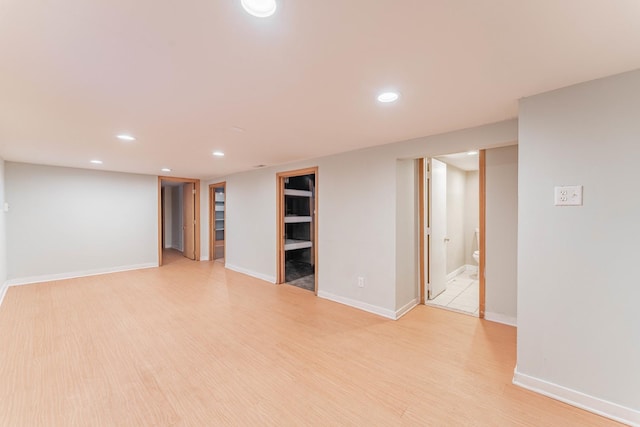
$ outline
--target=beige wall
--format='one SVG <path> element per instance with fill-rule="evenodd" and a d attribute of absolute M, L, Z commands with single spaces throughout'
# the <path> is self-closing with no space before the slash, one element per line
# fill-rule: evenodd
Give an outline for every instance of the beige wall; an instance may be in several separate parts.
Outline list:
<path fill-rule="evenodd" d="M 518 146 L 513 146 L 486 150 L 486 252 L 485 256 L 486 302 L 485 310 L 487 319 L 496 320 L 515 325 L 517 321 L 517 260 L 518 206 Z"/>
<path fill-rule="evenodd" d="M 516 382 L 620 418 L 629 423 L 640 424 L 640 339 L 640 289 L 634 268 L 640 258 L 640 200 L 636 187 L 639 180 L 640 136 L 640 69 L 523 99 L 520 104 L 518 271 L 518 348 Z M 584 205 L 576 207 L 554 206 L 554 186 L 583 185 Z"/>
<path fill-rule="evenodd" d="M 7 232 L 7 277 L 13 284 L 28 281 L 51 280 L 55 278 L 153 266 L 158 264 L 158 196 L 157 177 L 151 176 L 6 162 L 5 167 L 6 200 L 10 203 L 10 211 L 6 214 Z"/>

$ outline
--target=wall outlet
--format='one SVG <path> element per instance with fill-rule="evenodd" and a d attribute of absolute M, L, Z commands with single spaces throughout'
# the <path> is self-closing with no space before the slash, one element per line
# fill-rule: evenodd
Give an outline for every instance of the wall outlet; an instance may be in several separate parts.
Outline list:
<path fill-rule="evenodd" d="M 358 285 L 359 288 L 363 288 L 365 284 L 365 280 L 364 277 L 358 277 L 357 281 Z"/>
<path fill-rule="evenodd" d="M 578 185 L 579 186 L 556 186 L 554 189 L 554 202 L 555 206 L 580 206 L 583 204 L 582 193 L 582 186 Z"/>

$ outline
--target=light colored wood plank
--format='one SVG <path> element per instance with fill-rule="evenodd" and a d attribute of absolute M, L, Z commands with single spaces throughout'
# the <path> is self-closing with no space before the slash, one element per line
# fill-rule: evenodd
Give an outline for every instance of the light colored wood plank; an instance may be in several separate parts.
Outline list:
<path fill-rule="evenodd" d="M 516 328 L 421 305 L 396 322 L 323 299 L 294 286 L 277 286 L 225 269 L 221 263 L 193 263 L 174 251 L 164 251 L 164 267 L 9 288 L 0 313 L 0 426 L 300 425 L 366 425 L 603 426 L 617 423 L 511 385 L 515 358 Z"/>

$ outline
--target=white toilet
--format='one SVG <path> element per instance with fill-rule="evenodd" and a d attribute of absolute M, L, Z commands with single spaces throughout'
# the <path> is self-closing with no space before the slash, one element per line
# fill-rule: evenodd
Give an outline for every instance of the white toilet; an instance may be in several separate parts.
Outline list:
<path fill-rule="evenodd" d="M 479 265 L 480 252 L 481 251 L 477 250 L 473 252 L 473 258 Z M 479 228 L 476 228 L 475 232 L 478 245 L 479 247 Z"/>

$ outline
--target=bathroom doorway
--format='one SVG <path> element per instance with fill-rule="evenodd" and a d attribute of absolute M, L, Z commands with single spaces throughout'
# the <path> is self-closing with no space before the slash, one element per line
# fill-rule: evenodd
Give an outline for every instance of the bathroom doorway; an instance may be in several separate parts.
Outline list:
<path fill-rule="evenodd" d="M 481 239 L 483 224 L 483 194 L 484 152 L 472 151 L 422 159 L 419 163 L 419 193 L 424 195 L 420 203 L 421 237 L 421 267 L 420 282 L 422 303 L 481 317 L 484 313 L 484 282 L 480 284 L 482 275 L 478 273 L 482 260 Z"/>
<path fill-rule="evenodd" d="M 278 250 L 277 283 L 285 283 L 317 293 L 317 267 L 318 253 L 317 249 L 318 211 L 318 199 L 317 195 L 318 181 L 318 167 L 310 168 L 279 173 L 277 175 L 277 222 Z"/>

